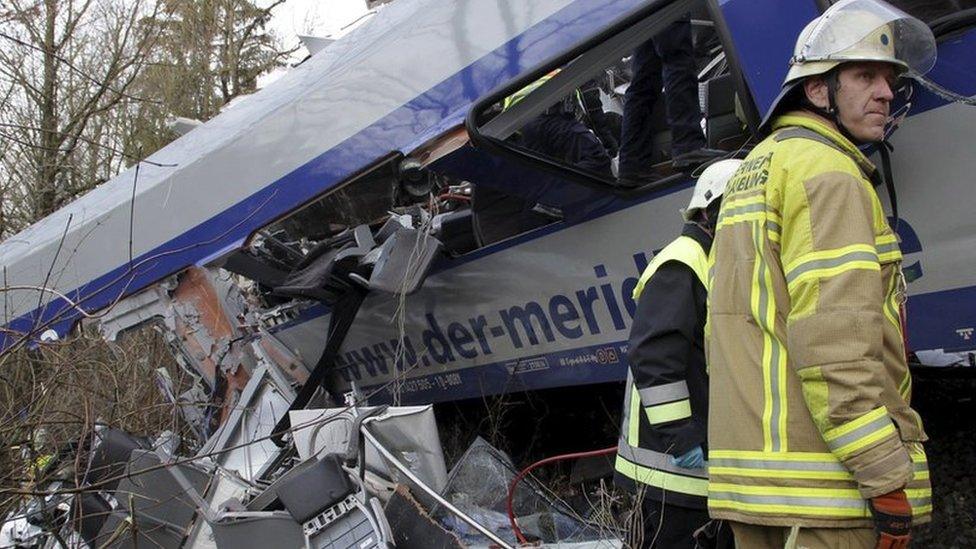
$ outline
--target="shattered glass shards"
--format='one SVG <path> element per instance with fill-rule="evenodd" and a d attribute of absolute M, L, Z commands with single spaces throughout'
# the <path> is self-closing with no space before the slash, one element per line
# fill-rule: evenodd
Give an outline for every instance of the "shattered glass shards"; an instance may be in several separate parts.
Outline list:
<path fill-rule="evenodd" d="M 449 474 L 447 485 L 442 494 L 447 500 L 501 538 L 514 545 L 518 544 L 507 515 L 507 496 L 510 484 L 518 472 L 508 456 L 479 437 L 471 445 Z M 619 547 L 619 543 L 611 533 L 589 524 L 573 510 L 548 495 L 543 487 L 530 476 L 520 480 L 513 498 L 513 508 L 520 528 L 527 537 L 537 539 L 548 545 L 564 546 L 582 543 L 585 547 Z M 457 534 L 467 546 L 485 546 L 489 541 L 471 527 L 439 505 L 431 510 L 431 515 L 449 530 Z"/>

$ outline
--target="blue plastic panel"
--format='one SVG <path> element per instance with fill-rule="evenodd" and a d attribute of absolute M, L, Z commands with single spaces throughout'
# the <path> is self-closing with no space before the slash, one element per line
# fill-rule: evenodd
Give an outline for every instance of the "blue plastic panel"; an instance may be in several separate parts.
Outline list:
<path fill-rule="evenodd" d="M 805 25 L 821 13 L 814 0 L 720 0 L 719 4 L 735 46 L 737 55 L 745 78 L 754 95 L 755 103 L 760 113 L 764 114 L 778 94 L 785 76 L 796 39 Z"/>

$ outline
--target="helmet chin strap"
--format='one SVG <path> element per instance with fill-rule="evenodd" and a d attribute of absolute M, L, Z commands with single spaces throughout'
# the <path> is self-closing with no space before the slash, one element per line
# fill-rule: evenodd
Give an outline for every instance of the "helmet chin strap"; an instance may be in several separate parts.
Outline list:
<path fill-rule="evenodd" d="M 891 204 L 894 221 L 892 229 L 897 234 L 899 222 L 895 189 L 890 161 L 890 152 L 893 151 L 893 147 L 890 143 L 889 138 L 896 131 L 900 124 L 907 116 L 912 106 L 911 98 L 912 94 L 912 90 L 910 87 L 907 91 L 905 104 L 890 116 L 890 121 L 887 126 L 883 137 L 879 144 L 878 150 L 881 157 L 881 161 L 884 180 Z M 906 85 L 911 86 L 910 82 Z"/>
<path fill-rule="evenodd" d="M 828 101 L 827 112 L 830 118 L 835 124 L 841 134 L 855 145 L 859 147 L 866 143 L 855 137 L 841 121 L 839 111 L 836 100 L 836 94 L 839 87 L 839 82 L 836 70 L 832 70 L 825 77 L 828 93 L 827 97 Z"/>
<path fill-rule="evenodd" d="M 890 153 L 893 148 L 891 144 L 885 140 L 878 142 L 878 149 L 881 159 L 881 164 L 883 175 L 883 181 L 887 190 L 892 211 L 892 216 L 894 220 L 892 230 L 897 234 L 899 222 L 896 193 L 891 167 L 890 158 Z M 874 181 L 879 178 L 877 169 L 872 176 L 872 182 L 876 185 L 880 182 Z"/>
<path fill-rule="evenodd" d="M 893 149 L 892 145 L 887 141 L 887 137 L 894 131 L 894 127 L 890 131 L 886 130 L 881 140 L 876 143 L 881 160 L 881 170 L 876 170 L 871 176 L 872 183 L 876 187 L 885 184 L 891 206 L 892 214 L 894 221 L 892 229 L 897 235 L 899 221 L 896 192 L 894 184 L 890 161 L 890 153 Z M 804 97 L 804 102 L 808 109 L 833 122 L 840 133 L 858 147 L 869 144 L 853 136 L 840 119 L 836 101 L 836 93 L 839 84 L 836 71 L 832 71 L 824 76 L 828 93 L 827 97 L 828 103 L 826 109 L 815 105 Z"/>
<path fill-rule="evenodd" d="M 836 106 L 836 93 L 838 86 L 836 71 L 832 71 L 822 76 L 827 86 L 827 104 L 826 108 L 818 106 L 808 99 L 804 93 L 801 97 L 804 108 L 828 120 L 832 121 L 840 133 L 849 140 L 856 146 L 864 144 L 852 135 L 840 120 L 838 108 Z"/>

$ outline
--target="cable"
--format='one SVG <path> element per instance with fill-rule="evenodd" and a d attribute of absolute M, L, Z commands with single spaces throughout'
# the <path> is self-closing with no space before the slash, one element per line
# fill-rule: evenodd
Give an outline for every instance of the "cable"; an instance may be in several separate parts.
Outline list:
<path fill-rule="evenodd" d="M 412 273 L 421 266 L 422 258 L 425 252 L 428 238 L 432 237 L 433 225 L 433 220 L 437 213 L 437 203 L 431 195 L 428 200 L 428 209 L 426 217 L 421 208 L 419 225 L 416 229 L 417 235 L 410 253 L 405 270 L 396 295 L 397 303 L 392 320 L 396 324 L 397 334 L 397 345 L 394 353 L 392 366 L 393 370 L 391 402 L 395 406 L 400 405 L 402 385 L 407 381 L 406 372 L 400 372 L 400 366 L 406 356 L 406 299 L 408 283 L 412 277 Z"/>
<path fill-rule="evenodd" d="M 580 459 L 590 457 L 596 457 L 613 454 L 617 452 L 617 446 L 613 446 L 606 448 L 597 450 L 565 454 L 549 457 L 536 462 L 530 465 L 518 473 L 512 481 L 509 487 L 507 497 L 507 511 L 510 524 L 517 538 L 520 543 L 529 543 L 518 526 L 514 515 L 513 502 L 515 490 L 519 482 L 534 469 L 543 465 L 571 459 Z"/>
<path fill-rule="evenodd" d="M 947 102 L 952 102 L 972 106 L 976 105 L 976 96 L 966 96 L 955 92 L 949 89 L 944 87 L 937 83 L 922 76 L 917 75 L 913 78 L 924 88 Z"/>

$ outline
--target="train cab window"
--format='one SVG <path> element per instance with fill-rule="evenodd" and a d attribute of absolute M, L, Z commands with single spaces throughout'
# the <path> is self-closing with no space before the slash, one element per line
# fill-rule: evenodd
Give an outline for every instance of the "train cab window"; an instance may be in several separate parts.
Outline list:
<path fill-rule="evenodd" d="M 257 281 L 269 303 L 299 297 L 329 302 L 349 284 L 365 286 L 379 248 L 388 236 L 384 228 L 391 223 L 431 231 L 448 256 L 456 256 L 583 213 L 577 212 L 601 200 L 644 192 L 665 183 L 682 183 L 702 163 L 737 151 L 749 136 L 737 105 L 739 89 L 704 1 L 683 0 L 650 7 L 593 38 L 474 105 L 464 138 L 476 146 L 451 149 L 454 160 L 428 161 L 414 151 L 409 158 L 392 155 L 322 197 L 256 233 L 247 250 L 228 262 L 229 269 Z M 574 196 L 565 186 L 579 183 L 588 188 Z M 625 110 L 625 102 L 636 96 L 638 108 Z M 356 264 L 345 270 L 326 264 L 335 255 L 338 266 Z"/>
<path fill-rule="evenodd" d="M 398 196 L 412 196 L 428 217 L 446 253 L 455 257 L 561 221 L 574 223 L 620 197 L 629 197 L 668 185 L 684 183 L 698 165 L 721 156 L 734 154 L 749 137 L 740 107 L 741 78 L 736 80 L 703 0 L 680 0 L 651 4 L 572 49 L 481 99 L 473 106 L 464 129 L 437 137 L 400 160 L 399 183 L 389 181 L 376 187 L 379 197 L 384 189 L 409 187 L 415 177 L 420 184 Z M 346 190 L 331 195 L 262 233 L 265 245 L 282 251 L 286 246 L 308 255 L 308 242 L 320 242 L 362 223 L 374 224 L 403 204 L 396 198 L 373 201 L 352 209 L 336 196 L 365 197 L 363 183 L 353 182 Z M 633 85 L 643 86 L 645 103 L 626 124 L 624 102 Z M 676 131 L 668 116 L 668 104 L 682 105 L 681 129 Z M 676 64 L 682 66 L 681 94 L 671 93 L 679 87 L 665 77 Z M 622 172 L 627 150 L 637 167 L 633 178 Z M 352 220 L 343 219 L 351 211 L 375 213 Z M 691 155 L 676 164 L 676 151 Z M 413 162 L 421 169 L 402 169 Z M 642 81 L 636 73 L 651 75 Z"/>
<path fill-rule="evenodd" d="M 741 79 L 735 78 L 705 1 L 685 0 L 634 17 L 621 28 L 613 28 L 485 98 L 474 106 L 467 125 L 473 144 L 535 175 L 476 182 L 473 211 L 478 243 L 490 244 L 571 216 L 571 208 L 584 209 L 608 195 L 628 197 L 682 183 L 701 165 L 739 152 L 750 137 L 740 105 Z M 565 198 L 567 184 L 597 189 L 599 197 L 551 201 Z"/>
<path fill-rule="evenodd" d="M 452 180 L 424 169 L 397 153 L 382 159 L 291 214 L 264 227 L 252 236 L 248 246 L 225 259 L 222 268 L 252 281 L 259 307 L 295 304 L 300 308 L 314 301 L 331 305 L 350 293 L 376 291 L 396 294 L 412 292 L 419 288 L 436 259 L 445 254 L 456 255 L 475 248 L 470 214 L 470 185 Z"/>
<path fill-rule="evenodd" d="M 704 2 L 676 2 L 625 29 L 611 34 L 562 64 L 551 67 L 501 96 L 478 113 L 478 137 L 550 172 L 561 173 L 570 180 L 614 191 L 626 191 L 687 173 L 703 163 L 737 149 L 749 137 L 736 107 L 736 86 L 719 39 Z"/>

